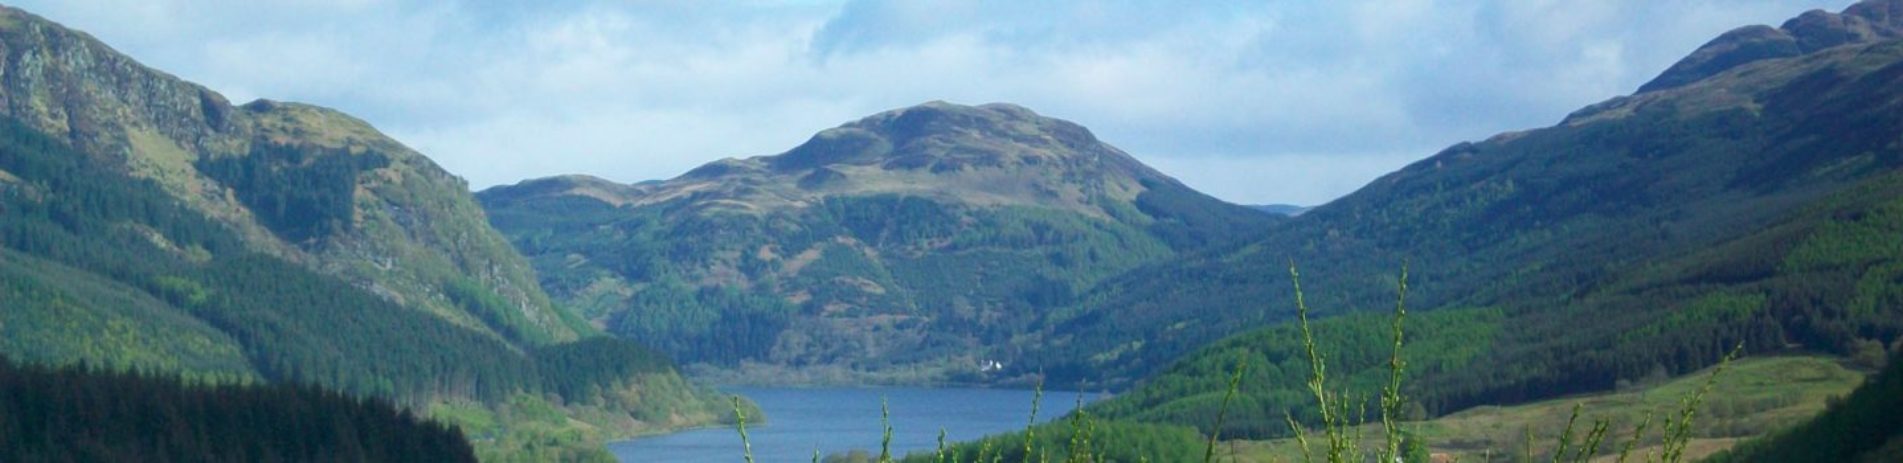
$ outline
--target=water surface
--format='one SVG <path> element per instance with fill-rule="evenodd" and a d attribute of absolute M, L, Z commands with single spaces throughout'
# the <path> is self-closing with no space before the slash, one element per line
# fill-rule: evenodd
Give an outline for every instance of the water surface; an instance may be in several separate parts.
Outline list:
<path fill-rule="evenodd" d="M 809 462 L 815 449 L 823 456 L 862 448 L 877 456 L 881 438 L 880 397 L 889 400 L 894 435 L 891 446 L 895 455 L 934 450 L 939 429 L 944 427 L 951 442 L 1022 429 L 1029 418 L 1034 392 L 1026 390 L 954 388 L 731 388 L 724 391 L 742 395 L 759 403 L 770 422 L 747 427 L 757 463 Z M 710 428 L 612 443 L 607 447 L 621 462 L 742 462 L 743 451 L 740 438 L 733 428 Z M 1046 392 L 1040 422 L 1067 412 L 1076 405 L 1077 392 Z"/>

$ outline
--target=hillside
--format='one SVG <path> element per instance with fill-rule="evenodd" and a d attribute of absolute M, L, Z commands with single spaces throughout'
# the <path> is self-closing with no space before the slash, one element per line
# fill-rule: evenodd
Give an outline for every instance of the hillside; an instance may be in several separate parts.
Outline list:
<path fill-rule="evenodd" d="M 578 318 L 556 309 L 536 284 L 533 271 L 488 224 L 463 182 L 357 119 L 314 106 L 263 101 L 232 107 L 214 92 L 140 65 L 86 35 L 16 9 L 0 11 L 0 248 L 0 355 L 28 364 L 85 364 L 179 375 L 201 381 L 309 384 L 355 396 L 383 397 L 420 413 L 446 407 L 504 413 L 525 403 L 584 419 L 546 430 L 528 430 L 505 418 L 476 436 L 480 451 L 505 450 L 510 437 L 543 432 L 583 435 L 568 427 L 583 425 L 594 439 L 712 422 L 722 415 L 719 400 L 682 380 L 667 357 L 631 344 L 601 337 Z"/>
<path fill-rule="evenodd" d="M 1018 366 L 1050 372 L 1060 381 L 1095 381 L 1115 385 L 1144 376 L 1210 339 L 1287 319 L 1294 314 L 1287 268 L 1291 261 L 1301 265 L 1310 304 L 1327 315 L 1391 308 L 1394 277 L 1405 260 L 1413 269 L 1413 308 L 1490 307 L 1502 310 L 1517 328 L 1494 340 L 1478 370 L 1464 372 L 1471 389 L 1428 408 L 1449 411 L 1471 404 L 1521 400 L 1609 387 L 1613 380 L 1645 374 L 1655 363 L 1675 374 L 1705 366 L 1729 343 L 1747 340 L 1756 352 L 1783 349 L 1786 343 L 1846 354 L 1861 342 L 1886 342 L 1899 334 L 1895 313 L 1881 310 L 1897 297 L 1897 250 L 1863 234 L 1889 231 L 1898 167 L 1902 165 L 1903 95 L 1895 81 L 1903 72 L 1903 42 L 1863 40 L 1792 57 L 1757 60 L 1679 86 L 1613 99 L 1576 112 L 1558 125 L 1459 144 L 1376 180 L 1354 193 L 1306 213 L 1254 239 L 1137 270 L 1107 281 L 1040 324 L 1052 346 Z M 1728 312 L 1738 317 L 1635 338 L 1624 330 Z M 1886 9 L 1903 1 L 1860 3 L 1852 12 Z"/>
<path fill-rule="evenodd" d="M 935 102 L 870 116 L 823 132 L 784 154 L 713 162 L 670 180 L 623 185 L 581 175 L 533 180 L 479 193 L 494 225 L 534 262 L 548 292 L 611 333 L 648 343 L 687 361 L 766 368 L 796 367 L 812 381 L 836 381 L 871 374 L 874 381 L 993 380 L 980 371 L 988 360 L 1011 362 L 1029 324 L 1051 308 L 1071 303 L 1077 293 L 1120 272 L 1264 229 L 1280 219 L 1199 194 L 1101 141 L 1081 126 L 1009 105 L 966 106 Z M 777 381 L 798 380 L 776 372 Z"/>
<path fill-rule="evenodd" d="M 157 183 L 170 196 L 238 233 L 249 250 L 271 254 L 356 283 L 407 306 L 423 309 L 464 326 L 496 333 L 512 340 L 542 342 L 577 339 L 579 327 L 556 312 L 536 285 L 529 267 L 489 228 L 463 183 L 427 159 L 348 115 L 309 105 L 260 101 L 234 107 L 216 92 L 145 67 L 88 36 L 16 9 L 0 9 L 0 109 L 5 115 L 72 145 L 77 151 L 112 161 L 117 169 Z M 499 302 L 487 307 L 453 295 L 456 287 L 481 288 L 475 296 Z"/>

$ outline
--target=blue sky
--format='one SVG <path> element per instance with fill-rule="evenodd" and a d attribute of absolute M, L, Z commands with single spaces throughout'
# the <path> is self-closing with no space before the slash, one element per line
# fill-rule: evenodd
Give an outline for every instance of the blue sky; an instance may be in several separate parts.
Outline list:
<path fill-rule="evenodd" d="M 1849 0 L 1378 0 L 1231 2 L 664 1 L 158 0 L 133 1 L 27 0 L 14 5 L 91 33 L 145 63 L 211 87 L 238 102 L 261 98 L 321 104 L 360 116 L 481 188 L 549 175 L 584 173 L 627 182 L 672 177 L 709 160 L 781 153 L 822 129 L 877 112 L 933 100 L 963 103 L 1010 102 L 1089 126 L 1099 137 L 1199 189 L 1233 202 L 1317 204 L 1347 193 L 1378 176 L 1456 142 L 1553 124 L 1573 109 L 1629 92 L 1705 41 L 1737 25 L 1779 23 L 1808 9 L 1842 10 Z"/>

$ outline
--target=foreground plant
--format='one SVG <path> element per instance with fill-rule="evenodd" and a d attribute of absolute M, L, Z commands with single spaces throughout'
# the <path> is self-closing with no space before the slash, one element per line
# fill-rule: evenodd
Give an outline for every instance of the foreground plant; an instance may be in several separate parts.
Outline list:
<path fill-rule="evenodd" d="M 1352 396 L 1345 391 L 1330 391 L 1327 384 L 1326 363 L 1311 330 L 1309 312 L 1300 283 L 1300 272 L 1292 260 L 1289 266 L 1304 349 L 1311 366 L 1308 388 L 1321 414 L 1325 461 L 1332 463 L 1355 462 L 1362 460 L 1361 435 L 1358 431 L 1361 415 L 1350 416 Z M 1389 363 L 1390 379 L 1381 392 L 1379 412 L 1384 434 L 1384 445 L 1376 454 L 1377 461 L 1387 462 L 1400 461 L 1403 433 L 1396 419 L 1403 397 L 1400 392 L 1405 366 L 1403 358 L 1404 328 L 1406 313 L 1407 271 L 1405 263 L 1398 278 L 1395 310 L 1391 325 L 1392 332 L 1391 355 Z M 1296 438 L 1305 461 L 1312 462 L 1314 458 L 1307 430 L 1290 414 L 1286 420 Z"/>
<path fill-rule="evenodd" d="M 746 428 L 746 415 L 741 406 L 739 397 L 734 395 L 731 399 L 733 410 L 736 417 L 737 429 L 743 443 L 744 457 L 746 463 L 754 463 L 750 441 Z M 817 459 L 817 451 L 815 457 Z"/>
<path fill-rule="evenodd" d="M 1360 416 L 1349 412 L 1358 409 L 1350 392 L 1329 389 L 1326 363 L 1310 328 L 1309 308 L 1305 304 L 1298 268 L 1292 261 L 1289 266 L 1304 349 L 1311 366 L 1308 389 L 1321 413 L 1322 448 L 1312 448 L 1308 430 L 1291 415 L 1286 418 L 1306 462 L 1313 462 L 1319 449 L 1323 461 L 1330 463 L 1360 462 L 1364 458 Z M 1389 377 L 1380 394 L 1379 410 L 1384 440 L 1375 452 L 1375 462 L 1411 462 L 1398 416 L 1405 399 L 1401 392 L 1406 363 L 1404 357 L 1407 281 L 1407 266 L 1403 264 L 1397 283 L 1396 303 L 1391 324 L 1391 356 L 1388 363 Z M 1663 425 L 1658 449 L 1647 452 L 1643 461 L 1650 463 L 1679 463 L 1685 460 L 1698 408 L 1727 366 L 1743 351 L 1740 343 L 1722 358 L 1700 387 L 1682 398 L 1675 416 L 1668 416 Z M 1582 440 L 1574 441 L 1582 406 L 1576 405 L 1549 458 L 1552 463 L 1585 463 L 1597 456 L 1612 428 L 1611 420 L 1602 418 L 1594 421 Z M 1653 419 L 1648 415 L 1633 432 L 1632 436 L 1621 448 L 1617 461 L 1623 463 L 1631 459 L 1633 451 L 1645 438 Z M 1527 429 L 1523 461 L 1534 462 L 1532 432 Z M 1213 461 L 1217 430 L 1211 437 L 1204 462 Z M 1244 364 L 1239 363 L 1230 387 L 1232 395 L 1237 388 Z M 1217 427 L 1221 428 L 1223 412 L 1218 413 Z"/>

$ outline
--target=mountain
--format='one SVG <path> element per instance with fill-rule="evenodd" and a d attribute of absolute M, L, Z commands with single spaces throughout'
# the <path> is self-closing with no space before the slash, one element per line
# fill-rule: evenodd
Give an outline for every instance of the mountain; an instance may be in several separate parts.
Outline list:
<path fill-rule="evenodd" d="M 1248 207 L 1266 213 L 1292 217 L 1300 215 L 1313 208 L 1312 207 L 1292 205 L 1288 204 L 1271 204 L 1267 205 L 1249 205 Z"/>
<path fill-rule="evenodd" d="M 453 322 L 514 341 L 545 342 L 577 339 L 584 329 L 555 310 L 535 282 L 532 271 L 485 222 L 478 206 L 466 195 L 467 185 L 426 158 L 354 118 L 319 106 L 262 101 L 234 107 L 216 92 L 143 66 L 90 37 L 16 9 L 0 11 L 0 53 L 6 57 L 0 80 L 0 111 L 23 124 L 67 142 L 77 151 L 116 160 L 131 175 L 153 181 L 183 204 L 234 229 L 249 247 L 347 280 L 401 304 L 425 310 Z"/>
<path fill-rule="evenodd" d="M 1396 280 L 1404 265 L 1410 273 L 1409 307 L 1433 310 L 1468 307 L 1504 313 L 1490 335 L 1465 337 L 1481 353 L 1420 378 L 1426 408 L 1434 412 L 1610 388 L 1617 379 L 1643 376 L 1655 368 L 1678 374 L 1704 366 L 1740 340 L 1754 353 L 1794 347 L 1844 354 L 1903 334 L 1903 323 L 1889 307 L 1903 292 L 1897 281 L 1900 251 L 1883 237 L 1896 234 L 1903 127 L 1903 41 L 1850 42 L 1798 56 L 1754 61 L 1682 85 L 1613 99 L 1575 112 L 1559 125 L 1457 144 L 1257 236 L 1109 279 L 1038 325 L 1053 342 L 1015 367 L 1044 370 L 1057 380 L 1129 384 L 1216 338 L 1290 319 L 1294 311 L 1289 265 L 1299 265 L 1307 302 L 1323 316 L 1393 308 Z M 1849 11 L 1888 11 L 1900 1 L 1860 3 Z"/>
<path fill-rule="evenodd" d="M 526 442 L 546 448 L 546 434 L 593 439 L 713 421 L 724 414 L 719 400 L 682 380 L 668 358 L 636 345 L 605 338 L 578 318 L 553 306 L 530 267 L 490 226 L 464 182 L 363 122 L 335 111 L 309 105 L 260 101 L 234 107 L 213 91 L 148 68 L 83 34 L 14 8 L 0 9 L 0 247 L 0 354 L 24 363 L 62 365 L 75 363 L 173 374 L 205 382 L 277 382 L 314 385 L 356 396 L 378 397 L 449 419 L 463 418 L 484 452 Z M 546 427 L 519 426 L 540 415 L 505 412 L 532 406 L 555 413 Z"/>
<path fill-rule="evenodd" d="M 970 381 L 989 360 L 1009 361 L 1028 323 L 1104 278 L 1138 266 L 1262 230 L 1279 219 L 1210 198 L 1144 165 L 1081 126 L 1008 104 L 969 106 L 935 102 L 881 113 L 822 132 L 784 154 L 712 162 L 673 179 L 628 185 L 582 176 L 537 179 L 478 193 L 493 222 L 535 264 L 549 293 L 608 331 L 660 347 L 683 360 L 731 367 L 743 363 L 851 372 L 894 371 L 903 364 L 918 374 L 888 380 L 944 379 L 951 374 Z"/>
<path fill-rule="evenodd" d="M 1760 61 L 1800 56 L 1844 45 L 1863 44 L 1903 37 L 1903 4 L 1885 1 L 1866 1 L 1850 6 L 1841 14 L 1818 10 L 1808 11 L 1776 28 L 1763 25 L 1743 27 L 1727 32 L 1696 50 L 1641 87 L 1638 92 L 1643 93 L 1678 87 L 1705 79 L 1736 67 Z"/>

